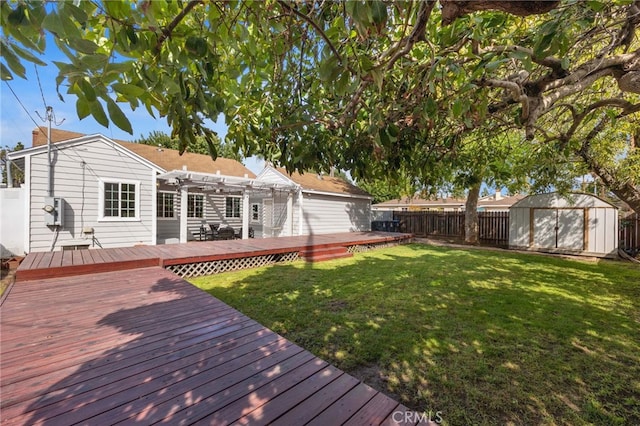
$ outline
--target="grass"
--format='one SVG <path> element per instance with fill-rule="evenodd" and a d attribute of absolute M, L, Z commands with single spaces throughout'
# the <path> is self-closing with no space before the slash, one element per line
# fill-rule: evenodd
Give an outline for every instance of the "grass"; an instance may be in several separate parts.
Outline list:
<path fill-rule="evenodd" d="M 0 296 L 1 298 L 5 291 L 9 286 L 11 282 L 14 273 L 10 273 L 8 270 L 2 269 L 0 271 Z"/>
<path fill-rule="evenodd" d="M 346 259 L 314 264 L 296 263 L 192 279 L 194 284 L 301 346 L 419 411 L 439 411 L 446 424 L 546 424 L 569 425 L 592 424 L 640 424 L 640 267 L 611 261 L 591 263 L 546 256 L 479 250 L 464 250 L 415 244 L 374 251 Z"/>

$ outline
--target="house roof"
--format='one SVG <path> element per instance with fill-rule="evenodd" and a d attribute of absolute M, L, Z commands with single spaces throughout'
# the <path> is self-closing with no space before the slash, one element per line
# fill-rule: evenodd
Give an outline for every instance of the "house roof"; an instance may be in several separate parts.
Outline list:
<path fill-rule="evenodd" d="M 284 168 L 277 168 L 276 170 L 295 183 L 301 186 L 303 190 L 308 190 L 322 192 L 370 197 L 370 194 L 358 187 L 340 178 L 323 175 L 319 175 L 315 173 L 306 173 L 302 174 L 298 172 L 288 173 Z"/>
<path fill-rule="evenodd" d="M 116 143 L 167 171 L 176 170 L 182 170 L 185 166 L 188 171 L 214 174 L 218 172 L 223 175 L 253 178 L 257 176 L 242 164 L 236 160 L 219 157 L 214 161 L 208 155 L 185 152 L 180 156 L 179 151 L 166 148 L 159 148 L 155 146 L 129 142 L 114 139 Z M 86 136 L 85 134 L 58 129 L 51 129 L 51 141 L 55 143 Z M 47 144 L 47 130 L 43 127 L 34 129 L 32 134 L 33 146 L 41 146 Z"/>

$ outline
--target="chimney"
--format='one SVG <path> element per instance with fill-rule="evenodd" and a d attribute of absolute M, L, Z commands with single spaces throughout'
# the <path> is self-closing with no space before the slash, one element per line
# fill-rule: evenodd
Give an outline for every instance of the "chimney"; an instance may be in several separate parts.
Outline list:
<path fill-rule="evenodd" d="M 37 128 L 32 131 L 32 147 L 34 147 L 40 145 L 39 143 L 38 145 L 38 137 L 40 133 L 40 129 L 38 128 Z"/>
<path fill-rule="evenodd" d="M 499 190 L 498 188 L 495 193 L 494 199 L 497 200 L 501 200 L 503 198 L 501 192 L 500 188 Z"/>

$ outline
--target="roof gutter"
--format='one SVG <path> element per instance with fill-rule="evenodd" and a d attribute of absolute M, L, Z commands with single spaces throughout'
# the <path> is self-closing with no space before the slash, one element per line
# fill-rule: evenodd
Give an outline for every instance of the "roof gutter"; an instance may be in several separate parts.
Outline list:
<path fill-rule="evenodd" d="M 354 194 L 342 193 L 331 192 L 315 190 L 311 189 L 304 189 L 303 187 L 302 191 L 303 193 L 312 194 L 332 196 L 347 198 L 355 198 L 371 200 L 374 198 L 371 196 Z"/>

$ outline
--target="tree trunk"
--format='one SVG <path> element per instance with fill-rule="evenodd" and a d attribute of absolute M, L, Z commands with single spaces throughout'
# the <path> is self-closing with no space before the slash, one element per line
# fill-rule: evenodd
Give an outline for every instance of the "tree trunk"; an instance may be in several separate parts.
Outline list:
<path fill-rule="evenodd" d="M 479 241 L 478 234 L 479 229 L 478 226 L 478 216 L 477 207 L 481 186 L 481 182 L 480 182 L 469 188 L 467 199 L 465 205 L 465 244 L 477 245 Z"/>
<path fill-rule="evenodd" d="M 602 180 L 603 184 L 621 200 L 628 204 L 637 214 L 640 214 L 640 187 L 634 186 L 631 182 L 625 181 L 621 182 L 617 177 L 599 163 L 590 153 L 588 148 L 589 144 L 585 143 L 582 148 L 578 153 L 592 172 L 598 176 Z"/>

